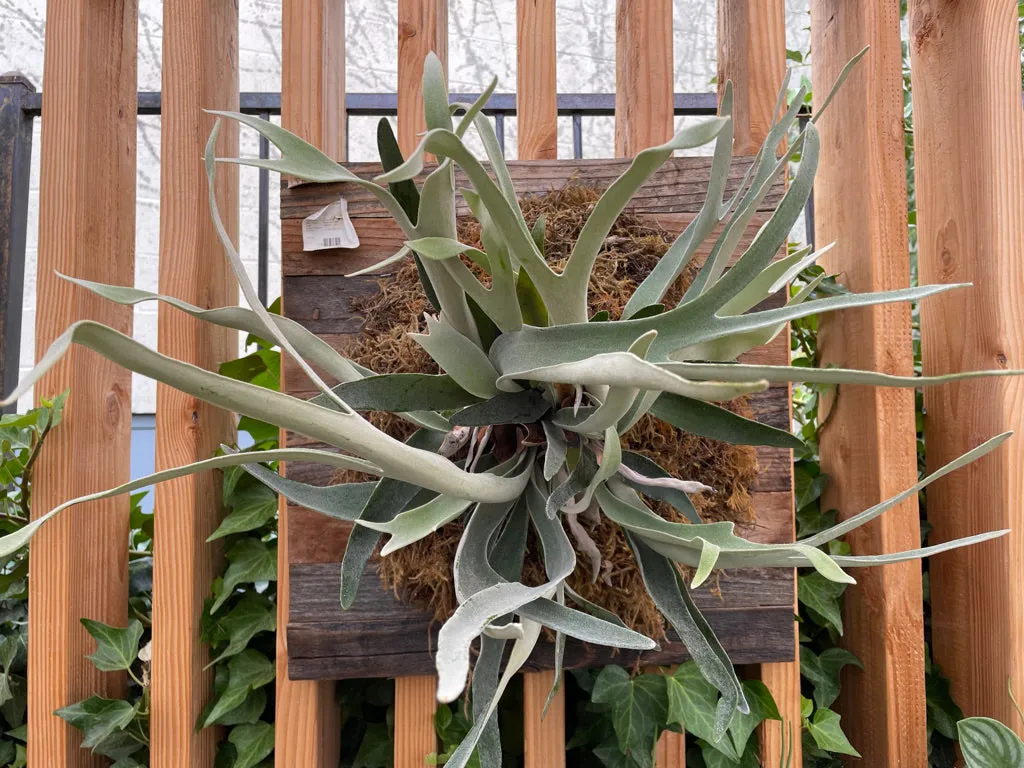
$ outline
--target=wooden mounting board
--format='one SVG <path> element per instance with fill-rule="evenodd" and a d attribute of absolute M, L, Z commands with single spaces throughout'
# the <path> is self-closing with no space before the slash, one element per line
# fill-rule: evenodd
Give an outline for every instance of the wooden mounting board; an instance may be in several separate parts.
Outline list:
<path fill-rule="evenodd" d="M 291 505 L 288 512 L 290 608 L 287 635 L 289 677 L 293 679 L 341 679 L 359 677 L 390 677 L 432 673 L 437 628 L 427 613 L 404 604 L 378 582 L 373 562 L 367 569 L 355 604 L 346 612 L 339 605 L 340 562 L 351 525 Z M 281 188 L 283 311 L 341 351 L 361 329 L 362 319 L 350 309 L 350 299 L 379 290 L 376 275 L 348 279 L 344 275 L 392 255 L 406 238 L 372 195 L 352 185 L 301 183 Z M 695 591 L 695 598 L 736 664 L 793 660 L 793 571 L 760 569 L 723 573 L 718 596 L 707 587 Z M 710 157 L 670 159 L 635 196 L 630 211 L 648 217 L 670 231 L 679 232 L 699 211 L 709 179 Z M 751 489 L 757 522 L 737 529 L 744 536 L 762 542 L 788 541 L 792 511 L 792 462 L 789 450 L 758 448 L 760 474 Z M 569 182 L 606 187 L 628 167 L 629 160 L 557 161 L 512 161 L 510 171 L 519 194 L 544 194 Z M 301 220 L 344 195 L 361 244 L 358 249 L 302 252 Z M 789 429 L 789 390 L 784 384 L 750 398 L 757 419 L 784 429 Z M 639 655 L 570 642 L 566 652 L 566 667 L 635 663 Z M 747 362 L 788 364 L 788 338 L 782 333 L 774 342 L 747 355 Z M 673 634 L 661 650 L 641 655 L 644 665 L 677 663 L 689 657 Z M 289 464 L 286 474 L 294 479 L 319 485 L 329 484 L 333 470 L 313 465 Z M 310 382 L 294 364 L 285 360 L 287 392 L 304 398 L 314 394 Z M 781 197 L 781 183 L 769 193 L 739 247 L 743 249 Z M 727 195 L 736 190 L 751 160 L 738 157 L 730 170 Z M 533 669 L 551 668 L 552 646 L 541 645 L 526 666 Z M 355 164 L 348 167 L 365 178 L 381 172 L 378 164 Z M 300 435 L 288 434 L 289 447 L 318 445 Z M 698 251 L 697 260 L 707 258 L 707 244 Z M 460 199 L 459 214 L 469 214 Z M 785 298 L 777 295 L 771 302 L 777 305 Z"/>

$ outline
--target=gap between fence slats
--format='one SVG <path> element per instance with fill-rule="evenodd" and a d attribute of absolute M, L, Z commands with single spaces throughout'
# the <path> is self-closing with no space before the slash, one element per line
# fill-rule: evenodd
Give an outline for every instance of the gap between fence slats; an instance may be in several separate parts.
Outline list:
<path fill-rule="evenodd" d="M 819 102 L 847 62 L 868 43 L 871 47 L 820 120 L 822 150 L 815 186 L 815 242 L 837 244 L 821 261 L 828 273 L 840 273 L 844 286 L 857 293 L 909 287 L 910 267 L 907 236 L 900 3 L 896 0 L 866 0 L 858 5 L 836 0 L 812 0 L 813 91 Z M 847 667 L 842 677 L 842 694 L 836 705 L 843 717 L 843 728 L 866 765 L 926 766 L 928 753 L 924 681 L 922 583 L 919 562 L 857 570 L 857 584 L 846 589 L 843 599 L 844 636 L 841 643 L 863 662 L 864 670 Z M 832 479 L 823 497 L 823 509 L 838 509 L 840 518 L 848 517 L 915 484 L 917 475 L 914 393 L 906 389 L 842 386 L 820 410 L 828 422 L 820 437 L 821 467 Z M 833 313 L 821 317 L 818 346 L 822 365 L 877 370 L 899 375 L 913 375 L 910 305 L 903 303 Z M 921 542 L 916 496 L 846 537 L 855 552 L 863 554 L 913 549 Z"/>
<path fill-rule="evenodd" d="M 1021 332 L 1024 305 L 1024 133 L 1016 3 L 994 0 L 965 3 L 911 0 L 908 11 L 913 90 L 920 283 L 973 282 L 973 286 L 921 302 L 921 319 L 924 373 L 930 375 L 970 369 L 1024 369 L 1024 337 Z M 1019 702 L 1024 700 L 1024 666 L 1020 663 L 1024 637 L 1024 441 L 1024 384 L 1018 378 L 983 380 L 925 390 L 927 459 L 930 472 L 999 431 L 1014 429 L 1018 433 L 996 453 L 929 487 L 927 509 L 933 543 L 995 529 L 1012 529 L 1009 535 L 996 541 L 940 555 L 930 565 L 934 659 L 952 680 L 952 694 L 967 716 L 990 716 L 1024 734 L 1024 727 L 1007 694 L 1008 679 Z"/>
<path fill-rule="evenodd" d="M 343 160 L 345 156 L 345 33 L 344 0 L 284 0 L 282 11 L 282 125 L 318 147 L 334 159 Z M 290 681 L 287 669 L 287 629 L 289 609 L 288 550 L 288 520 L 286 504 L 282 498 L 279 507 L 277 654 L 276 663 L 275 764 L 278 768 L 332 768 L 338 764 L 340 749 L 340 710 L 334 694 L 335 684 L 330 681 Z M 282 364 L 281 388 L 287 390 Z M 286 444 L 282 430 L 281 446 Z"/>
<path fill-rule="evenodd" d="M 229 306 L 237 301 L 237 284 L 222 251 L 206 202 L 207 179 L 200 158 L 214 120 L 202 111 L 211 108 L 237 111 L 239 100 L 237 58 L 238 5 L 230 0 L 166 0 L 164 6 L 159 292 L 201 306 Z M 152 686 L 151 691 L 151 765 L 155 768 L 205 768 L 214 762 L 218 729 L 195 730 L 197 719 L 212 694 L 213 669 L 206 669 L 210 653 L 199 632 L 203 608 L 219 560 L 220 547 L 205 541 L 218 525 L 221 493 L 219 473 L 206 472 L 155 486 Z M 156 470 L 162 470 L 211 457 L 222 442 L 233 442 L 233 415 L 161 383 L 157 388 L 156 433 Z M 158 308 L 158 350 L 165 355 L 211 370 L 237 355 L 237 332 L 203 323 L 163 303 Z M 238 168 L 224 165 L 217 173 L 217 199 L 227 232 L 238 241 Z M 238 128 L 233 124 L 223 126 L 218 139 L 217 156 L 238 155 Z"/>
<path fill-rule="evenodd" d="M 47 118 L 42 138 L 39 225 L 36 354 L 38 359 L 71 322 L 90 318 L 131 334 L 131 310 L 109 303 L 59 278 L 58 272 L 107 283 L 132 284 L 134 274 L 137 6 L 132 0 L 101 2 L 71 0 L 47 5 L 45 65 Z M 78 620 L 88 618 L 123 627 L 127 620 L 127 536 L 129 528 L 129 499 L 122 497 L 82 506 L 53 520 L 37 534 L 31 546 L 32 576 L 29 583 L 28 740 L 28 757 L 33 766 L 99 766 L 103 760 L 80 748 L 81 734 L 53 714 L 54 710 L 96 694 L 119 699 L 125 689 L 124 673 L 99 673 L 86 657 L 96 646 Z M 129 479 L 131 414 L 129 373 L 90 351 L 77 347 L 35 385 L 35 396 L 51 398 L 71 390 L 64 420 L 47 440 L 32 486 L 32 507 L 35 517 L 68 499 L 123 483 Z"/>
<path fill-rule="evenodd" d="M 718 0 L 718 82 L 720 91 L 730 79 L 734 88 L 734 154 L 754 155 L 766 136 L 774 118 L 773 111 L 785 71 L 786 49 L 785 0 Z M 772 693 L 784 720 L 783 725 L 769 720 L 760 729 L 762 761 L 766 764 L 776 763 L 784 742 L 784 728 L 791 722 L 798 733 L 801 720 L 799 662 L 760 664 L 760 678 Z M 801 765 L 801 745 L 798 737 L 793 746 L 793 765 Z M 780 359 L 773 364 L 788 364 L 788 347 L 780 349 Z M 794 659 L 797 652 L 797 635 L 794 621 Z M 796 595 L 794 589 L 794 614 L 796 610 Z"/>

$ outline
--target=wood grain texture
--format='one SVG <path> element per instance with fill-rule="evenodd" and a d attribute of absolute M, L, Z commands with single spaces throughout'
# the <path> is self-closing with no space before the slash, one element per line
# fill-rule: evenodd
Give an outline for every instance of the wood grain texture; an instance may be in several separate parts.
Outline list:
<path fill-rule="evenodd" d="M 426 765 L 425 757 L 438 750 L 433 720 L 436 704 L 435 694 L 437 683 L 436 677 L 428 674 L 396 677 L 395 684 L 394 727 L 394 768 L 419 768 Z"/>
<path fill-rule="evenodd" d="M 972 3 L 916 0 L 909 5 L 921 283 L 973 282 L 974 287 L 922 302 L 923 363 L 926 374 L 985 368 L 1024 369 L 1024 136 L 1016 5 L 998 0 L 981 0 Z M 953 682 L 953 695 L 968 716 L 989 715 L 1024 733 L 1006 692 L 1008 678 L 1019 701 L 1024 697 L 1024 613 L 1024 481 L 1024 445 L 1018 435 L 996 453 L 928 489 L 928 513 L 933 543 L 992 529 L 1013 529 L 1003 539 L 936 557 L 930 569 L 935 659 Z M 989 379 L 926 391 L 928 463 L 932 470 L 999 431 L 1024 427 L 1024 383 L 1017 379 Z"/>
<path fill-rule="evenodd" d="M 448 0 L 398 0 L 398 88 L 397 139 L 402 152 L 407 158 L 419 143 L 419 136 L 426 128 L 423 106 L 422 81 L 424 59 L 431 51 L 440 58 L 443 70 L 447 73 Z M 434 742 L 435 737 L 432 716 L 436 706 L 434 696 L 436 681 L 431 675 L 408 680 L 396 680 L 396 727 L 395 766 L 422 766 L 422 756 L 433 749 L 421 749 Z"/>
<path fill-rule="evenodd" d="M 131 310 L 108 302 L 57 277 L 57 272 L 100 282 L 132 285 L 134 274 L 137 12 L 136 0 L 69 0 L 47 5 L 45 67 L 47 80 L 44 101 L 49 118 L 42 132 L 36 336 L 37 360 L 72 321 L 89 318 L 131 334 Z M 95 694 L 117 698 L 124 692 L 124 673 L 99 673 L 86 658 L 96 646 L 78 620 L 83 617 L 119 626 L 126 625 L 128 498 L 122 497 L 82 506 L 44 526 L 32 541 L 29 619 L 28 759 L 33 766 L 99 766 L 104 761 L 79 748 L 80 733 L 55 716 L 52 711 Z M 90 351 L 75 346 L 34 388 L 37 401 L 71 389 L 63 423 L 48 439 L 33 479 L 32 511 L 38 516 L 68 499 L 114 486 L 129 480 L 131 410 L 129 373 Z"/>
<path fill-rule="evenodd" d="M 655 768 L 686 768 L 686 749 L 685 734 L 666 731 L 660 736 L 655 749 Z"/>
<path fill-rule="evenodd" d="M 554 671 L 528 672 L 523 675 L 524 726 L 524 768 L 564 768 L 566 763 L 565 687 L 563 682 L 548 708 L 546 716 L 541 716 L 554 681 Z"/>
<path fill-rule="evenodd" d="M 813 93 L 824 95 L 847 62 L 868 43 L 871 47 L 818 124 L 823 145 L 815 187 L 815 242 L 837 244 L 820 263 L 854 292 L 890 290 L 910 286 L 910 265 L 907 236 L 903 117 L 903 91 L 899 0 L 869 0 L 856 4 L 838 0 L 812 1 Z M 857 571 L 857 584 L 844 592 L 844 645 L 862 660 L 865 669 L 846 668 L 838 708 L 843 717 L 843 728 L 867 765 L 927 766 L 921 567 L 915 562 Z M 913 391 L 887 388 L 841 386 L 832 401 L 820 439 L 821 466 L 832 479 L 823 499 L 824 508 L 836 508 L 844 519 L 913 485 L 917 479 L 916 435 Z M 821 317 L 818 347 L 823 364 L 913 375 L 910 305 L 893 304 L 832 314 Z M 916 496 L 846 537 L 856 555 L 917 548 L 921 539 Z"/>
<path fill-rule="evenodd" d="M 419 136 L 426 128 L 423 106 L 422 83 L 424 59 L 431 51 L 439 57 L 445 70 L 447 62 L 447 23 L 448 5 L 447 0 L 398 0 L 398 90 L 397 137 L 402 153 L 408 158 L 419 142 Z"/>
<path fill-rule="evenodd" d="M 284 0 L 282 11 L 282 126 L 296 133 L 336 159 L 345 160 L 344 70 L 344 0 Z M 287 508 L 283 502 L 279 505 L 277 654 L 276 659 L 275 764 L 278 768 L 308 767 L 313 768 L 332 768 L 338 764 L 340 752 L 340 710 L 334 695 L 335 685 L 328 681 L 293 681 L 289 676 L 287 639 L 285 631 L 289 609 L 288 557 L 290 540 Z M 287 391 L 288 381 L 282 365 L 282 391 Z M 282 290 L 282 306 L 288 306 L 287 298 Z M 287 445 L 284 434 L 280 444 Z"/>
<path fill-rule="evenodd" d="M 673 135 L 674 115 L 673 86 L 674 82 L 672 0 L 617 0 L 616 19 L 616 63 L 615 154 L 619 157 L 631 157 L 646 148 L 664 143 Z"/>
<path fill-rule="evenodd" d="M 223 256 L 204 195 L 207 181 L 200 158 L 214 121 L 203 109 L 238 110 L 237 4 L 231 0 L 168 0 L 164 5 L 159 291 L 205 308 L 235 304 L 239 291 L 228 262 Z M 205 542 L 219 523 L 221 491 L 220 473 L 201 473 L 155 486 L 152 671 L 151 762 L 152 768 L 205 767 L 213 764 L 219 734 L 216 729 L 195 730 L 195 722 L 212 694 L 213 669 L 205 670 L 209 650 L 199 637 L 203 605 L 220 561 L 220 547 Z M 156 468 L 162 470 L 211 457 L 221 442 L 233 442 L 234 415 L 166 385 L 157 385 Z M 171 357 L 210 370 L 237 355 L 237 332 L 202 323 L 162 303 L 158 309 L 158 350 Z M 222 165 L 217 176 L 217 199 L 228 234 L 238 240 L 238 168 Z M 217 156 L 237 156 L 238 126 L 224 124 L 217 142 Z"/>
<path fill-rule="evenodd" d="M 346 136 L 345 99 L 345 0 L 285 0 L 282 4 L 282 121 L 287 116 L 289 130 L 314 143 L 331 158 L 341 160 L 345 158 Z"/>
<path fill-rule="evenodd" d="M 556 25 L 555 0 L 517 0 L 517 97 L 518 157 L 522 160 L 552 160 L 557 158 L 557 140 Z M 565 768 L 565 706 L 564 687 L 560 689 L 543 714 L 554 679 L 554 672 L 525 673 L 523 678 L 524 768 Z"/>
<path fill-rule="evenodd" d="M 773 112 L 785 71 L 785 0 L 718 0 L 718 81 L 720 94 L 726 82 L 731 80 L 734 88 L 734 154 L 753 155 L 766 137 L 774 117 Z M 762 664 L 760 671 L 761 679 L 773 694 L 785 722 L 800 723 L 800 676 L 798 663 Z M 782 748 L 783 730 L 777 722 L 768 721 L 760 728 L 762 761 L 767 765 L 775 762 Z M 794 751 L 794 765 L 801 765 L 802 755 L 798 738 Z M 775 364 L 788 364 L 788 345 L 782 354 Z M 792 644 L 795 655 L 797 647 L 797 632 L 794 622 Z M 791 517 L 788 528 L 789 537 L 795 536 L 795 524 Z M 792 611 L 796 612 L 796 595 L 794 590 Z"/>
<path fill-rule="evenodd" d="M 556 159 L 557 155 L 557 142 L 556 29 L 555 0 L 517 0 L 517 95 L 518 157 L 522 160 Z"/>
<path fill-rule="evenodd" d="M 720 93 L 727 81 L 732 80 L 734 91 L 734 150 L 737 154 L 750 155 L 756 153 L 768 132 L 773 118 L 772 114 L 785 72 L 785 0 L 718 0 L 718 84 Z"/>

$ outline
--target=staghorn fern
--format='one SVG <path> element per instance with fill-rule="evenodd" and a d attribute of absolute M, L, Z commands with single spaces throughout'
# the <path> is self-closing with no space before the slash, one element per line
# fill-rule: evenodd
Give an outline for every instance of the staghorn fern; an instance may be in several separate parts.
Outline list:
<path fill-rule="evenodd" d="M 619 437 L 647 412 L 689 431 L 735 443 L 799 448 L 796 437 L 711 404 L 766 389 L 774 381 L 913 387 L 1010 372 L 976 372 L 938 377 L 902 377 L 862 371 L 737 364 L 736 356 L 777 336 L 790 320 L 837 309 L 919 299 L 960 286 L 944 285 L 810 300 L 813 285 L 776 310 L 750 311 L 818 257 L 807 249 L 773 262 L 810 193 L 820 145 L 813 119 L 779 158 L 774 151 L 793 125 L 804 96 L 802 88 L 788 106 L 780 95 L 776 121 L 734 198 L 723 197 L 732 154 L 731 87 L 726 87 L 719 116 L 685 129 L 666 144 L 643 151 L 597 201 L 561 273 L 552 272 L 543 255 L 543 233 L 528 229 L 492 128 L 480 112 L 495 83 L 474 103 L 449 105 L 439 61 L 427 58 L 423 87 L 428 130 L 412 156 L 403 160 L 386 122 L 378 135 L 385 172 L 372 182 L 361 179 L 292 134 L 274 124 L 241 114 L 215 113 L 254 128 L 282 151 L 280 159 L 219 159 L 278 171 L 315 182 L 350 182 L 370 191 L 396 219 L 407 239 L 400 252 L 371 268 L 375 270 L 412 255 L 438 315 L 426 317 L 426 333 L 412 335 L 445 373 L 379 375 L 350 361 L 294 321 L 268 314 L 259 302 L 220 220 L 213 191 L 215 128 L 205 152 L 211 213 L 250 308 L 203 309 L 146 291 L 67 279 L 121 305 L 160 300 L 203 321 L 275 339 L 322 392 L 309 402 L 233 380 L 166 357 L 101 324 L 84 321 L 71 326 L 6 402 L 11 402 L 57 362 L 72 343 L 81 344 L 130 369 L 224 408 L 288 428 L 346 452 L 282 449 L 257 455 L 230 453 L 64 503 L 16 533 L 0 538 L 0 555 L 20 548 L 45 521 L 67 507 L 208 469 L 239 464 L 296 504 L 356 523 L 343 558 L 341 605 L 352 605 L 364 566 L 385 534 L 384 557 L 464 515 L 467 523 L 452 567 L 459 607 L 441 630 L 436 658 L 439 701 L 452 701 L 465 690 L 472 644 L 481 638 L 472 681 L 475 725 L 446 765 L 462 768 L 477 749 L 484 767 L 501 764 L 495 703 L 535 646 L 543 626 L 556 632 L 556 689 L 566 637 L 638 651 L 655 648 L 655 641 L 627 628 L 617 616 L 574 593 L 565 583 L 577 560 L 564 526 L 580 513 L 598 511 L 623 529 L 651 598 L 681 637 L 706 678 L 721 691 L 715 731 L 721 737 L 734 714 L 748 709 L 733 666 L 690 595 L 714 568 L 810 567 L 834 582 L 853 582 L 844 568 L 897 562 L 1000 536 L 998 531 L 910 552 L 869 556 L 830 556 L 819 547 L 876 517 L 940 477 L 995 449 L 1008 435 L 994 437 L 909 489 L 812 537 L 790 544 L 757 544 L 736 536 L 732 522 L 702 523 L 688 496 L 708 489 L 621 447 Z M 633 294 L 618 322 L 588 318 L 587 289 L 590 273 L 612 224 L 641 186 L 675 151 L 716 142 L 707 197 L 699 213 Z M 274 460 L 317 462 L 381 477 L 377 483 L 315 487 L 284 478 L 253 462 Z M 773 215 L 729 269 L 741 236 L 778 175 L 799 150 L 801 165 Z M 462 169 L 472 188 L 459 190 L 481 224 L 482 252 L 456 241 L 454 166 Z M 714 229 L 722 225 L 709 257 L 677 306 L 662 307 L 663 296 Z M 534 587 L 519 583 L 528 526 L 541 542 L 547 581 Z M 393 412 L 420 428 L 404 443 L 376 429 L 356 411 Z M 639 494 L 666 501 L 692 522 L 668 522 L 650 509 Z M 479 134 L 491 165 L 488 169 L 467 150 L 462 138 L 471 127 Z M 514 437 L 512 456 L 495 455 L 496 433 Z M 416 188 L 428 152 L 441 162 Z M 490 276 L 490 288 L 481 283 L 462 256 Z M 679 573 L 679 563 L 697 569 L 688 585 Z M 449 459 L 468 445 L 465 462 Z M 503 671 L 500 663 L 509 641 L 513 644 Z"/>

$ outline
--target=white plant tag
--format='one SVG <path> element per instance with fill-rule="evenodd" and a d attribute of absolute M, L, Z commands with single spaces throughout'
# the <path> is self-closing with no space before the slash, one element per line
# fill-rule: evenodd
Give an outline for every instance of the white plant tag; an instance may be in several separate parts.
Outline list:
<path fill-rule="evenodd" d="M 347 202 L 343 197 L 302 220 L 303 251 L 314 251 L 326 249 L 343 248 L 351 249 L 359 246 L 359 238 L 348 215 Z"/>

